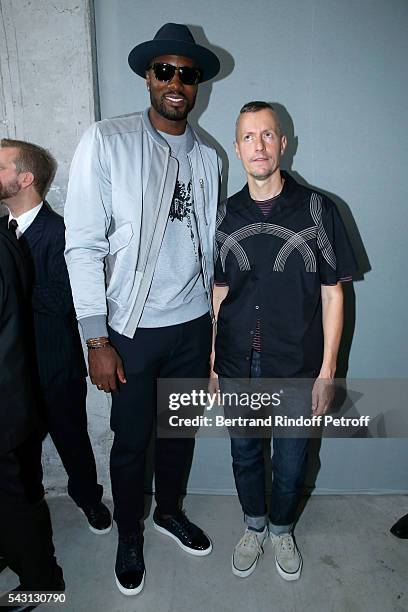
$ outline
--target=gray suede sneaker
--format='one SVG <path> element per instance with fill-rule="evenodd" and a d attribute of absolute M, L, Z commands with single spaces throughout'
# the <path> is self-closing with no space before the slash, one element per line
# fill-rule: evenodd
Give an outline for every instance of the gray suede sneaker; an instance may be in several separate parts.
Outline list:
<path fill-rule="evenodd" d="M 267 535 L 267 528 L 266 525 L 262 533 L 247 529 L 244 534 L 234 549 L 232 557 L 232 571 L 234 575 L 244 578 L 252 574 L 254 571 L 260 557 L 263 553 L 263 543 Z"/>
<path fill-rule="evenodd" d="M 279 574 L 282 578 L 288 581 L 293 581 L 300 578 L 302 567 L 302 558 L 291 533 L 287 533 L 277 536 L 270 532 L 270 536 L 274 550 L 276 567 Z"/>

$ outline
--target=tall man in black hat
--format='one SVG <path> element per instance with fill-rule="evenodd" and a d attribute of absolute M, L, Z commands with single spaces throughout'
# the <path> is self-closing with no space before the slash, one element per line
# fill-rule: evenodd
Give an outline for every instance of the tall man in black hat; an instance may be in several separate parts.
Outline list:
<path fill-rule="evenodd" d="M 115 570 L 117 587 L 127 596 L 142 591 L 145 575 L 141 522 L 144 512 L 144 469 L 145 455 L 155 419 L 157 378 L 202 378 L 208 375 L 212 328 L 211 288 L 213 275 L 213 242 L 219 182 L 219 161 L 216 153 L 187 123 L 188 114 L 193 109 L 199 83 L 213 78 L 220 69 L 219 59 L 210 51 L 196 43 L 187 26 L 169 23 L 163 26 L 152 40 L 138 45 L 129 54 L 129 65 L 135 73 L 146 79 L 151 105 L 143 112 L 101 121 L 91 126 L 82 137 L 72 163 L 65 213 L 67 231 L 66 256 L 77 314 L 88 348 L 89 370 L 92 382 L 100 389 L 112 394 L 111 427 L 115 434 L 111 455 L 112 488 L 119 539 Z M 157 506 L 153 516 L 155 529 L 175 540 L 184 551 L 194 555 L 208 555 L 212 549 L 211 541 L 181 510 L 180 502 L 195 440 L 157 438 L 155 452 L 155 485 Z"/>

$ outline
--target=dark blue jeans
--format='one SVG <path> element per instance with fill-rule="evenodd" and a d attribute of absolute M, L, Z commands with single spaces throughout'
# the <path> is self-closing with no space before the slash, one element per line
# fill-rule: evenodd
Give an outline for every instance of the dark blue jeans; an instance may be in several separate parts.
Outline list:
<path fill-rule="evenodd" d="M 273 478 L 270 504 L 269 521 L 271 531 L 277 535 L 288 532 L 292 529 L 306 473 L 308 438 L 295 438 L 273 437 L 273 456 L 272 460 Z M 257 438 L 247 438 L 231 437 L 231 450 L 235 482 L 239 498 L 245 517 L 245 521 L 248 526 L 257 529 L 261 529 L 267 524 L 265 490 L 265 469 L 263 452 L 264 440 Z M 251 378 L 261 378 L 260 354 L 253 351 L 251 366 Z"/>

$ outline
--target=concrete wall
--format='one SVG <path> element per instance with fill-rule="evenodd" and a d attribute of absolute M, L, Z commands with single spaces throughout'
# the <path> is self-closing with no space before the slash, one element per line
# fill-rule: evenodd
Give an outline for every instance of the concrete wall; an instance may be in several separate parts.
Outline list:
<path fill-rule="evenodd" d="M 62 211 L 65 198 L 69 167 L 75 147 L 82 132 L 95 119 L 95 107 L 92 52 L 91 48 L 91 3 L 87 0 L 42 0 L 38 1 L 10 0 L 0 0 L 0 74 L 1 78 L 0 103 L 0 133 L 2 137 L 25 139 L 49 148 L 58 160 L 59 166 L 57 175 L 48 197 L 50 203 L 58 212 Z"/>
<path fill-rule="evenodd" d="M 55 180 L 48 195 L 49 203 L 62 214 L 65 199 L 69 167 L 75 148 L 83 131 L 95 118 L 97 103 L 94 93 L 92 6 L 88 0 L 0 0 L 0 136 L 28 140 L 50 149 L 60 165 Z M 111 439 L 109 427 L 109 410 L 108 401 L 104 394 L 91 389 L 88 398 L 88 409 L 90 429 L 95 450 L 101 482 L 106 485 L 109 481 L 108 468 L 108 455 Z M 48 438 L 44 446 L 43 460 L 46 486 L 49 490 L 60 492 L 65 490 L 66 474 L 51 442 Z"/>

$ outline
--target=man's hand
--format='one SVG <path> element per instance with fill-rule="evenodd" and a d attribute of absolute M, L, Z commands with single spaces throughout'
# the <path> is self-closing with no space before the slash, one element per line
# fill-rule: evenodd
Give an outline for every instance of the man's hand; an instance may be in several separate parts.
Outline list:
<path fill-rule="evenodd" d="M 115 349 L 109 344 L 103 348 L 93 349 L 88 349 L 88 353 L 89 373 L 91 381 L 99 390 L 103 390 L 107 393 L 117 390 L 117 378 L 123 384 L 127 382 L 125 376 L 122 361 Z"/>
<path fill-rule="evenodd" d="M 213 394 L 213 395 L 218 394 L 219 389 L 219 385 L 218 376 L 213 370 L 211 370 L 210 375 L 208 386 L 208 393 Z"/>
<path fill-rule="evenodd" d="M 325 414 L 331 405 L 334 398 L 335 390 L 334 378 L 322 378 L 318 377 L 315 381 L 312 391 L 312 414 L 316 416 L 320 416 Z"/>

